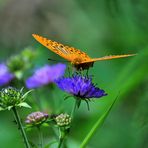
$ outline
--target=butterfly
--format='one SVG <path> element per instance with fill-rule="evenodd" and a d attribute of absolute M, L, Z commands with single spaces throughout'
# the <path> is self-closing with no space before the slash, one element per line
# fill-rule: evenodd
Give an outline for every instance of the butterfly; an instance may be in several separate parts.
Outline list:
<path fill-rule="evenodd" d="M 89 68 L 89 67 L 93 67 L 94 62 L 98 61 L 114 59 L 118 58 L 122 58 L 132 56 L 136 55 L 135 54 L 131 54 L 117 55 L 111 55 L 98 58 L 92 58 L 88 56 L 85 52 L 80 51 L 80 50 L 73 47 L 66 46 L 62 44 L 48 39 L 36 34 L 32 34 L 33 37 L 40 43 L 46 47 L 50 50 L 67 60 L 78 70 L 90 69 Z"/>

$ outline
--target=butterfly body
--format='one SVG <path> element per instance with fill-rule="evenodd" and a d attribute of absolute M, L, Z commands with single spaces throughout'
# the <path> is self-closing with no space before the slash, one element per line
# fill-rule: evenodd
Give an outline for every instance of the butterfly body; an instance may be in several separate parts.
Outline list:
<path fill-rule="evenodd" d="M 33 34 L 33 37 L 40 43 L 55 53 L 67 60 L 70 61 L 73 66 L 78 70 L 90 69 L 89 68 L 89 67 L 93 67 L 94 62 L 104 60 L 108 60 L 117 58 L 121 58 L 136 55 L 134 54 L 119 55 L 103 56 L 105 57 L 96 58 L 92 58 L 88 56 L 85 52 L 80 51 L 80 50 L 73 47 L 65 46 L 62 44 L 48 39 L 43 37 L 36 34 Z"/>
<path fill-rule="evenodd" d="M 93 67 L 94 62 L 87 62 L 87 63 L 73 64 L 73 65 L 77 70 L 81 70 L 90 69 L 88 68 Z"/>

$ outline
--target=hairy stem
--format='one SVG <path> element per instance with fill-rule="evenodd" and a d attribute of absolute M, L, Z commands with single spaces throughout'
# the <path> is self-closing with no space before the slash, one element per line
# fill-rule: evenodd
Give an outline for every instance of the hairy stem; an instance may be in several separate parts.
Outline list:
<path fill-rule="evenodd" d="M 64 141 L 66 135 L 64 131 L 60 128 L 59 129 L 60 136 L 58 137 L 60 137 L 59 140 L 58 148 L 62 148 L 61 147 Z"/>
<path fill-rule="evenodd" d="M 20 129 L 22 135 L 26 148 L 30 148 L 30 147 L 26 134 L 21 122 L 20 117 L 15 107 L 12 108 L 17 124 L 18 125 L 18 129 Z"/>
<path fill-rule="evenodd" d="M 43 136 L 40 126 L 36 129 L 38 129 L 39 136 L 40 148 L 43 148 Z"/>

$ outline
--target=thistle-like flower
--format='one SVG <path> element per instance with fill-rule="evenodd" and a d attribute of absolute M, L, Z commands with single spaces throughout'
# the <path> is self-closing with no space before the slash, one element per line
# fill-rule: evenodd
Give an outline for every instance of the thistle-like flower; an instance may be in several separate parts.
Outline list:
<path fill-rule="evenodd" d="M 53 119 L 55 120 L 57 125 L 60 127 L 69 126 L 71 122 L 71 117 L 67 114 L 65 113 L 64 115 L 63 113 L 58 115 Z"/>
<path fill-rule="evenodd" d="M 28 126 L 37 126 L 42 124 L 48 119 L 49 115 L 46 113 L 42 113 L 44 112 L 36 111 L 38 112 L 34 112 L 28 115 L 25 122 Z"/>
<path fill-rule="evenodd" d="M 0 63 L 0 86 L 2 86 L 9 83 L 14 77 L 14 75 L 10 73 L 6 65 L 2 63 L 1 65 Z"/>
<path fill-rule="evenodd" d="M 3 88 L 0 92 L 0 110 L 4 110 L 8 109 L 9 110 L 14 107 L 26 107 L 30 108 L 30 106 L 25 102 L 24 102 L 27 95 L 30 91 L 26 92 L 24 95 L 23 90 L 24 89 L 19 90 L 15 88 L 11 87 L 6 87 L 8 88 Z"/>
<path fill-rule="evenodd" d="M 44 85 L 46 85 L 50 83 L 53 83 L 54 81 L 55 80 L 62 76 L 63 76 L 64 73 L 66 68 L 66 65 L 62 64 L 58 63 L 60 64 L 52 65 L 54 66 L 45 65 L 45 66 L 41 68 L 36 70 L 34 74 L 26 80 L 26 84 L 27 88 L 36 88 L 40 87 Z"/>
<path fill-rule="evenodd" d="M 63 77 L 55 81 L 58 87 L 62 90 L 72 95 L 76 98 L 78 102 L 77 106 L 79 107 L 81 102 L 81 100 L 83 100 L 87 102 L 88 105 L 88 101 L 92 98 L 100 98 L 107 95 L 107 93 L 105 93 L 105 91 L 97 87 L 93 84 L 92 79 L 91 77 L 86 77 L 79 75 L 74 75 L 71 77 L 67 77 L 69 78 Z"/>

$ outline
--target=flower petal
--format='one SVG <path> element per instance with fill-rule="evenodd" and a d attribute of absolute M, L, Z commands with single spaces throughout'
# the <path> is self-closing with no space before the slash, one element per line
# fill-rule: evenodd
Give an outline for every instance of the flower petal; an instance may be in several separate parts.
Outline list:
<path fill-rule="evenodd" d="M 102 90 L 97 87 L 93 84 L 91 76 L 90 78 L 79 75 L 75 75 L 72 77 L 67 77 L 69 78 L 64 77 L 57 80 L 55 82 L 60 89 L 64 91 L 73 95 L 82 99 L 97 98 L 99 98 L 103 96 L 107 95 L 104 90 Z"/>

